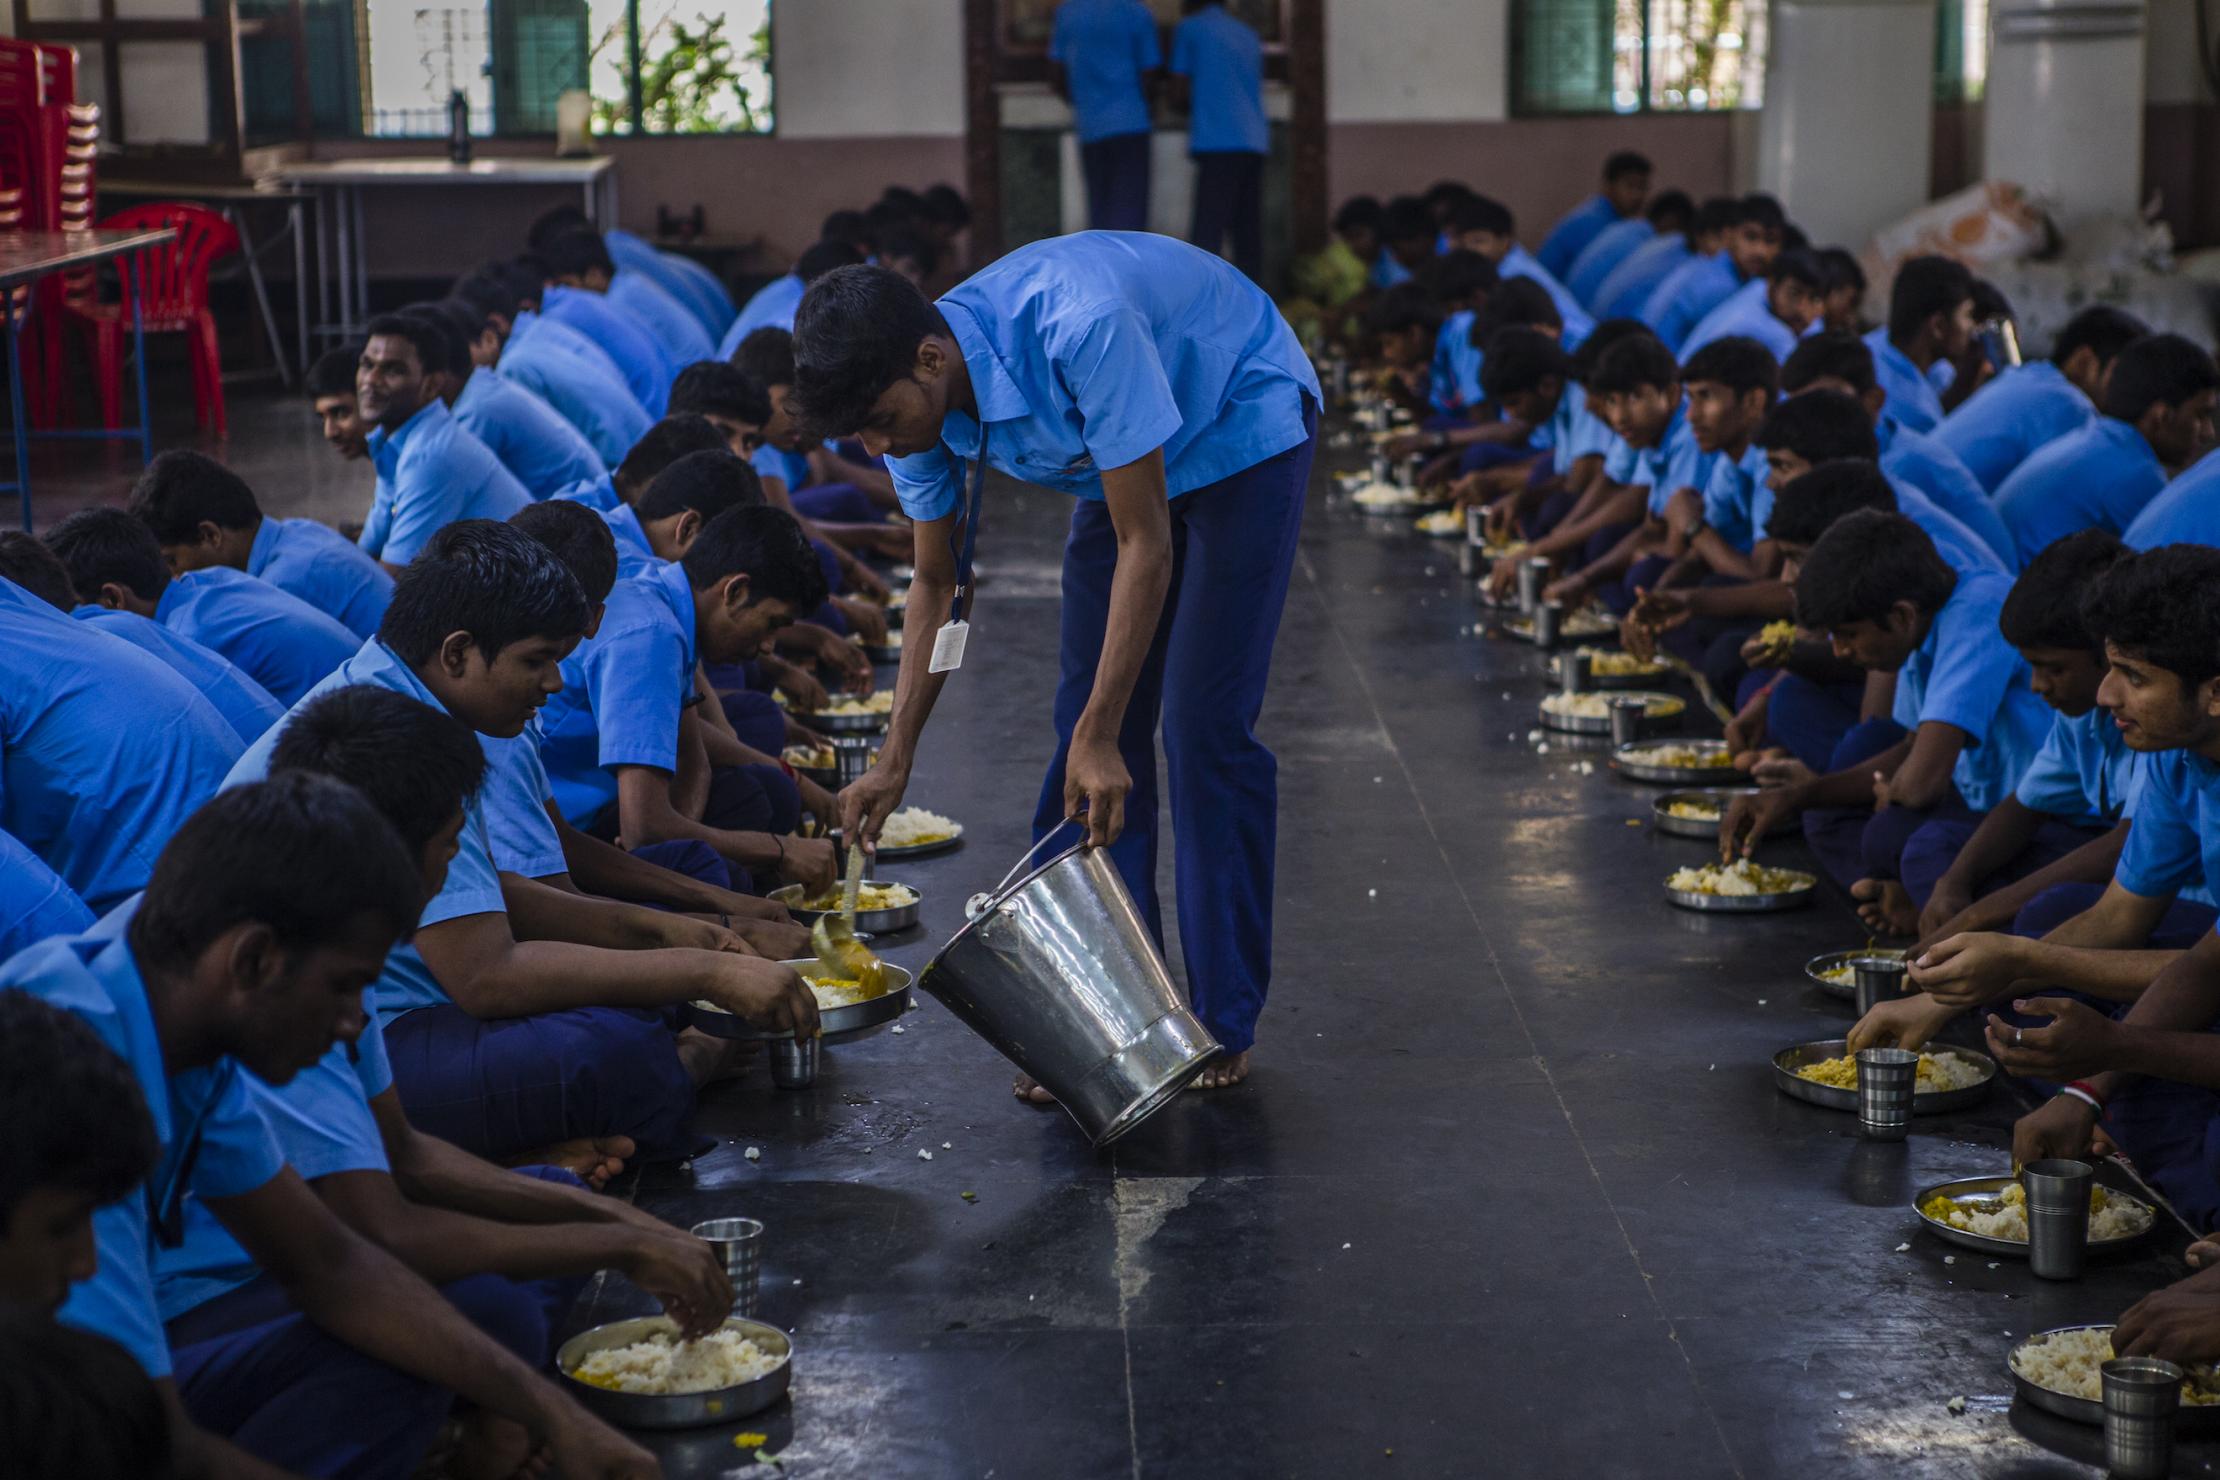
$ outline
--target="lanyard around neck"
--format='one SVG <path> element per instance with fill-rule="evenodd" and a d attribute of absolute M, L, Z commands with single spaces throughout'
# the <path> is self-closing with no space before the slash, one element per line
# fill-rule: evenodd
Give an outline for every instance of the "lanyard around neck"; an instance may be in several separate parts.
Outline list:
<path fill-rule="evenodd" d="M 956 583 L 951 601 L 950 620 L 958 623 L 965 618 L 967 599 L 972 580 L 974 558 L 983 502 L 983 490 L 987 467 L 987 426 L 981 421 L 979 448 L 974 462 L 968 495 L 964 510 L 960 539 L 957 531 L 951 530 L 949 538 L 950 550 L 956 561 Z"/>

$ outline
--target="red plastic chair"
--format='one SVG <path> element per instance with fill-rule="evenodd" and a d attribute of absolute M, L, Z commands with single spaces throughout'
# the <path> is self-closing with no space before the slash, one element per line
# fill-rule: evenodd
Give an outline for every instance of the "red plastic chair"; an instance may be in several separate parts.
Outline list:
<path fill-rule="evenodd" d="M 208 307 L 207 286 L 212 263 L 240 249 L 237 231 L 222 216 L 195 205 L 171 202 L 134 207 L 96 223 L 99 230 L 141 230 L 171 226 L 178 234 L 170 244 L 138 253 L 144 280 L 143 327 L 147 333 L 178 332 L 188 333 L 197 425 L 212 428 L 219 441 L 227 435 L 228 425 L 220 375 L 220 349 L 215 321 Z M 135 290 L 132 267 L 127 259 L 117 264 L 123 294 L 118 302 L 69 301 L 65 311 L 85 325 L 92 340 L 104 425 L 112 429 L 121 426 L 123 345 L 131 325 Z"/>

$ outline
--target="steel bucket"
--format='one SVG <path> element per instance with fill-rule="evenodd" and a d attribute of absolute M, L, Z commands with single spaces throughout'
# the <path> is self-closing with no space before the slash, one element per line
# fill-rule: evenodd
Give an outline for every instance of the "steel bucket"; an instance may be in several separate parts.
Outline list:
<path fill-rule="evenodd" d="M 1105 853 L 1076 845 L 1018 879 L 1040 849 L 1038 843 L 994 892 L 972 898 L 967 923 L 927 965 L 918 984 L 1057 1098 L 1098 1149 L 1126 1133 L 1177 1094 L 1208 1060 L 1222 1050 L 1182 1001 L 1128 891 Z"/>

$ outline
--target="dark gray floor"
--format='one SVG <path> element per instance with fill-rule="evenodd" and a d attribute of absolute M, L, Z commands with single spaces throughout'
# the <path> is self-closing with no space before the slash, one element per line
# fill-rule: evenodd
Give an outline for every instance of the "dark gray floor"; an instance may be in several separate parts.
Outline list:
<path fill-rule="evenodd" d="M 1907 1202 L 1923 1182 L 2008 1169 L 2008 1097 L 1960 1119 L 1922 1122 L 1907 1147 L 1861 1145 L 1848 1118 L 1783 1098 L 1770 1084 L 1768 1056 L 1788 1043 L 1840 1035 L 1849 1013 L 1803 984 L 1801 960 L 1864 938 L 1839 900 L 1786 916 L 1692 917 L 1664 904 L 1659 881 L 1702 849 L 1640 828 L 1649 791 L 1527 738 L 1545 682 L 1530 650 L 1476 635 L 1448 553 L 1314 499 L 1264 721 L 1283 779 L 1277 984 L 1249 1086 L 1221 1096 L 1187 1095 L 1104 1157 L 1092 1154 L 1063 1114 L 1015 1104 L 1006 1063 L 930 1001 L 892 1033 L 832 1049 L 816 1090 L 781 1094 L 756 1077 L 716 1092 L 701 1116 L 717 1151 L 643 1180 L 640 1202 L 677 1222 L 744 1213 L 769 1225 L 763 1315 L 796 1333 L 792 1404 L 752 1420 L 795 1477 L 1689 1476 L 1892 1475 L 2043 1477 L 2093 1474 L 2097 1434 L 2011 1407 L 2003 1353 L 2031 1329 L 2103 1319 L 2179 1273 L 2174 1233 L 2072 1285 L 2048 1286 L 1922 1235 Z M 1020 853 L 1046 751 L 1062 499 L 1002 486 L 989 503 L 976 638 L 931 730 L 912 799 L 965 822 L 962 851 L 888 871 L 926 891 L 926 926 L 888 954 L 916 968 Z M 341 517 L 360 497 L 284 404 L 246 406 L 239 459 L 273 510 Z M 674 1477 L 755 1472 L 729 1428 L 658 1440 Z M 647 1308 L 614 1277 L 594 1292 L 582 1324 Z M 2181 1473 L 2211 1474 L 2211 1448 L 2185 1451 Z"/>

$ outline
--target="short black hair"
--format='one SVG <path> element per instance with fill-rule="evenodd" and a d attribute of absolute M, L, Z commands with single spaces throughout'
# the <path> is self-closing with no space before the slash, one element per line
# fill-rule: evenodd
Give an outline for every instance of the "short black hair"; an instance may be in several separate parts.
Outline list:
<path fill-rule="evenodd" d="M 823 241 L 836 241 L 859 247 L 868 246 L 869 232 L 865 213 L 854 209 L 838 209 L 828 214 L 821 223 L 819 239 Z"/>
<path fill-rule="evenodd" d="M 1742 203 L 1738 198 L 1721 196 L 1706 198 L 1690 219 L 1686 231 L 1691 236 L 1722 232 L 1735 226 L 1742 217 Z"/>
<path fill-rule="evenodd" d="M 1470 185 L 1460 180 L 1445 177 L 1434 182 L 1418 197 L 1430 210 L 1443 207 L 1459 199 L 1470 197 L 1475 193 Z"/>
<path fill-rule="evenodd" d="M 1896 343 L 1912 338 L 1933 315 L 1953 313 L 1959 304 L 1973 299 L 1973 274 L 1960 262 L 1936 254 L 1909 258 L 1899 266 L 1891 291 L 1887 338 Z"/>
<path fill-rule="evenodd" d="M 67 1477 L 128 1476 L 135 1480 L 175 1480 L 178 1471 L 167 1410 L 157 1390 L 132 1356 L 116 1343 L 37 1311 L 0 1308 L 0 1432 L 9 1435 L 8 1474 L 28 1480 L 63 1480 Z"/>
<path fill-rule="evenodd" d="M 336 396 L 352 397 L 356 394 L 357 374 L 364 347 L 360 342 L 337 347 L 323 352 L 309 367 L 304 378 L 304 388 L 310 401 Z"/>
<path fill-rule="evenodd" d="M 798 613 L 811 612 L 825 601 L 829 590 L 815 551 L 793 516 L 771 505 L 731 508 L 708 521 L 680 561 L 692 587 L 699 591 L 737 574 L 749 576 L 752 599 L 780 599 Z"/>
<path fill-rule="evenodd" d="M 1751 192 L 1740 199 L 1734 225 L 1755 225 L 1772 232 L 1785 234 L 1788 227 L 1787 217 L 1779 201 L 1771 195 L 1763 192 Z"/>
<path fill-rule="evenodd" d="M 119 508 L 87 508 L 67 516 L 43 536 L 46 544 L 62 563 L 81 602 L 97 602 L 103 585 L 117 583 L 143 600 L 158 600 L 172 577 L 155 536 L 147 526 Z"/>
<path fill-rule="evenodd" d="M 590 603 L 598 604 L 606 601 L 618 577 L 618 557 L 613 530 L 597 511 L 572 499 L 551 498 L 527 505 L 510 516 L 508 524 L 548 548 L 575 577 Z"/>
<path fill-rule="evenodd" d="M 510 644 L 535 638 L 567 639 L 583 636 L 588 622 L 588 601 L 577 580 L 551 551 L 526 534 L 491 519 L 460 520 L 441 528 L 396 579 L 393 595 L 378 629 L 378 639 L 413 667 L 429 660 L 449 634 L 465 631 L 489 662 Z"/>
<path fill-rule="evenodd" d="M 1353 229 L 1368 228 L 1378 233 L 1384 228 L 1384 207 L 1377 198 L 1369 195 L 1358 195 L 1347 199 L 1337 209 L 1331 223 L 1333 231 L 1339 234 Z"/>
<path fill-rule="evenodd" d="M 723 416 L 760 427 L 770 419 L 771 409 L 765 386 L 729 361 L 712 359 L 692 363 L 680 371 L 668 391 L 668 415 L 694 414 Z"/>
<path fill-rule="evenodd" d="M 922 206 L 926 218 L 936 224 L 959 232 L 969 227 L 974 216 L 965 196 L 953 185 L 943 182 L 928 187 L 922 194 Z"/>
<path fill-rule="evenodd" d="M 774 326 L 765 326 L 753 330 L 741 340 L 732 357 L 734 364 L 762 387 L 791 386 L 795 378 L 793 337 L 790 331 Z"/>
<path fill-rule="evenodd" d="M 1532 279 L 1524 277 L 1501 278 L 1477 313 L 1472 330 L 1472 343 L 1482 346 L 1497 333 L 1512 327 L 1563 329 L 1562 315 L 1548 291 Z"/>
<path fill-rule="evenodd" d="M 1481 388 L 1488 400 L 1498 403 L 1509 396 L 1538 390 L 1545 379 L 1555 375 L 1561 383 L 1571 377 L 1571 360 L 1555 337 L 1535 329 L 1516 327 L 1502 330 L 1486 342 L 1481 369 Z"/>
<path fill-rule="evenodd" d="M 19 530 L 0 531 L 0 578 L 11 581 L 31 594 L 66 612 L 78 604 L 68 571 L 50 549 L 36 537 Z"/>
<path fill-rule="evenodd" d="M 599 232 L 591 230 L 574 229 L 556 234 L 543 244 L 535 244 L 535 250 L 544 261 L 549 279 L 583 275 L 596 269 L 613 275 L 616 267 Z"/>
<path fill-rule="evenodd" d="M 1683 384 L 1700 381 L 1722 385 L 1739 396 L 1752 391 L 1763 391 L 1769 400 L 1778 392 L 1779 367 L 1771 351 L 1761 342 L 1745 336 L 1725 336 L 1700 347 L 1680 369 Z"/>
<path fill-rule="evenodd" d="M 1462 300 L 1474 294 L 1492 290 L 1500 279 L 1495 264 L 1481 254 L 1461 249 L 1454 249 L 1434 260 L 1423 275 L 1431 289 L 1445 304 Z"/>
<path fill-rule="evenodd" d="M 1815 294 L 1825 292 L 1828 278 L 1814 254 L 1807 249 L 1785 249 L 1776 255 L 1767 270 L 1766 279 L 1769 284 L 1785 281 L 1797 282 Z"/>
<path fill-rule="evenodd" d="M 2140 419 L 2154 404 L 2174 408 L 2202 393 L 2220 387 L 2220 374 L 2209 352 L 2181 335 L 2160 332 L 2132 342 L 2115 356 L 2104 390 L 2102 410 L 2106 416 L 2132 423 Z"/>
<path fill-rule="evenodd" d="M 2099 577 L 2130 552 L 2112 532 L 2092 527 L 2060 538 L 2037 554 L 2018 576 L 1999 614 L 1999 628 L 2008 642 L 2021 649 L 2085 650 L 2102 659 L 2104 642 L 2090 629 L 2082 610 L 2083 599 Z"/>
<path fill-rule="evenodd" d="M 2149 333 L 2148 325 L 2133 315 L 2110 305 L 2091 305 L 2074 314 L 2060 330 L 2053 343 L 2050 359 L 2060 366 L 2080 348 L 2089 347 L 2101 367 L 2110 364 L 2127 345 Z"/>
<path fill-rule="evenodd" d="M 2014 319 L 2015 314 L 2009 299 L 1996 284 L 1976 275 L 1971 284 L 1974 316 L 1977 322 Z"/>
<path fill-rule="evenodd" d="M 1884 620 L 1897 601 L 1907 601 L 1927 616 L 1938 612 L 1956 589 L 1958 577 L 1939 555 L 1928 533 L 1904 515 L 1865 508 L 1840 517 L 1813 543 L 1800 568 L 1794 591 L 1798 625 L 1816 629 L 1839 628 L 1854 622 Z"/>
<path fill-rule="evenodd" d="M 474 366 L 469 343 L 476 333 L 476 324 L 462 325 L 437 302 L 423 301 L 404 306 L 398 314 L 421 324 L 432 338 L 435 347 L 427 351 L 422 340 L 418 341 L 420 355 L 427 355 L 424 361 L 426 370 L 436 370 L 457 378 L 466 377 Z"/>
<path fill-rule="evenodd" d="M 806 286 L 839 267 L 864 264 L 865 255 L 849 242 L 825 240 L 813 244 L 802 252 L 795 265 L 794 272 Z"/>
<path fill-rule="evenodd" d="M 19 989 L 0 989 L 0 1115 L 5 1115 L 11 1141 L 9 1176 L 0 1180 L 0 1232 L 5 1230 L 23 1196 L 36 1189 L 62 1190 L 83 1196 L 99 1207 L 125 1197 L 152 1172 L 160 1153 L 152 1120 L 134 1071 L 83 1018 Z"/>
<path fill-rule="evenodd" d="M 527 232 L 527 245 L 532 251 L 544 253 L 547 244 L 561 236 L 576 231 L 593 231 L 592 222 L 583 209 L 575 204 L 566 203 L 553 206 L 539 214 L 533 221 Z"/>
<path fill-rule="evenodd" d="M 1766 535 L 1777 541 L 1809 548 L 1839 519 L 1864 508 L 1889 513 L 1901 512 L 1894 489 L 1876 463 L 1860 459 L 1842 458 L 1823 462 L 1787 483 L 1777 495 L 1766 524 Z"/>
<path fill-rule="evenodd" d="M 316 694 L 283 719 L 269 757 L 269 776 L 300 772 L 330 777 L 355 789 L 391 825 L 412 857 L 421 858 L 429 842 L 459 814 L 481 787 L 486 769 L 485 753 L 475 733 L 460 720 L 409 695 L 376 685 L 350 685 Z"/>
<path fill-rule="evenodd" d="M 1597 362 L 1610 348 L 1624 339 L 1638 335 L 1655 336 L 1648 325 L 1635 318 L 1613 318 L 1599 322 L 1571 355 L 1572 377 L 1585 385 Z M 1512 282 L 1529 281 L 1525 279 L 1513 279 Z"/>
<path fill-rule="evenodd" d="M 1490 197 L 1476 194 L 1460 200 L 1451 208 L 1446 225 L 1452 236 L 1472 231 L 1483 231 L 1507 237 L 1515 236 L 1515 217 L 1508 207 Z"/>
<path fill-rule="evenodd" d="M 1864 406 L 1850 395 L 1835 391 L 1814 391 L 1782 401 L 1772 407 L 1754 435 L 1755 444 L 1766 449 L 1788 451 L 1814 464 L 1840 459 L 1878 460 L 1879 450 L 1873 423 Z"/>
<path fill-rule="evenodd" d="M 1419 328 L 1429 335 L 1437 332 L 1447 316 L 1442 304 L 1424 284 L 1414 280 L 1397 283 L 1383 290 L 1367 310 L 1363 324 L 1368 334 L 1378 336 L 1400 333 Z"/>
<path fill-rule="evenodd" d="M 2220 676 L 2220 550 L 2206 545 L 2175 544 L 2124 555 L 2095 580 L 2084 596 L 2082 616 L 2092 636 L 2140 660 L 2170 672 L 2191 689 Z"/>
<path fill-rule="evenodd" d="M 1673 355 L 1655 336 L 1628 336 L 1603 353 L 1587 382 L 1590 393 L 1600 395 L 1622 393 L 1645 387 L 1665 388 L 1679 383 L 1680 369 Z"/>
<path fill-rule="evenodd" d="M 250 487 L 236 472 L 215 459 L 189 449 L 172 449 L 156 455 L 133 484 L 126 506 L 130 514 L 151 529 L 159 546 L 186 544 L 198 538 L 198 525 L 209 522 L 224 530 L 242 530 L 257 525 L 263 514 Z"/>
<path fill-rule="evenodd" d="M 482 324 L 489 323 L 494 315 L 512 321 L 519 310 L 519 300 L 514 288 L 512 275 L 506 266 L 490 266 L 477 269 L 456 279 L 449 289 L 449 296 L 469 306 L 479 317 Z"/>
<path fill-rule="evenodd" d="M 683 456 L 706 450 L 730 451 L 726 437 L 711 423 L 699 414 L 684 413 L 666 416 L 651 426 L 626 454 L 613 474 L 614 482 L 633 489 L 643 488 L 666 468 Z"/>
<path fill-rule="evenodd" d="M 1424 201 L 1414 196 L 1399 196 L 1389 201 L 1384 211 L 1380 229 L 1383 241 L 1389 243 L 1409 242 L 1423 238 L 1430 240 L 1439 235 L 1433 214 Z"/>
<path fill-rule="evenodd" d="M 938 269 L 941 253 L 939 241 L 919 226 L 908 224 L 894 224 L 879 232 L 878 254 L 881 261 L 888 262 L 906 258 L 916 263 L 922 275 L 929 277 Z"/>
<path fill-rule="evenodd" d="M 691 510 L 710 520 L 728 508 L 761 505 L 765 500 L 759 476 L 747 461 L 726 450 L 692 452 L 659 472 L 634 503 L 641 521 L 661 520 Z"/>
<path fill-rule="evenodd" d="M 1686 192 L 1675 188 L 1670 188 L 1654 194 L 1645 208 L 1645 218 L 1660 231 L 1681 230 L 1695 211 L 1694 201 Z"/>
<path fill-rule="evenodd" d="M 450 361 L 449 332 L 442 322 L 413 314 L 395 312 L 375 315 L 365 330 L 365 348 L 368 339 L 382 336 L 402 339 L 414 349 L 422 369 L 427 372 L 444 370 Z"/>
<path fill-rule="evenodd" d="M 184 971 L 223 932 L 248 921 L 267 925 L 283 949 L 310 949 L 333 940 L 359 916 L 368 913 L 396 943 L 410 937 L 424 901 L 421 870 L 392 825 L 353 787 L 330 778 L 296 772 L 221 791 L 190 816 L 165 844 L 128 932 L 131 948 L 141 963 L 160 971 Z"/>
<path fill-rule="evenodd" d="M 1652 163 L 1645 155 L 1633 150 L 1620 150 L 1608 155 L 1603 166 L 1603 178 L 1608 182 L 1617 180 L 1628 175 L 1653 173 Z"/>
<path fill-rule="evenodd" d="M 1854 254 L 1841 247 L 1825 247 L 1816 249 L 1813 253 L 1822 274 L 1822 292 L 1830 294 L 1842 288 L 1853 288 L 1861 298 L 1868 285 L 1867 277 Z"/>
<path fill-rule="evenodd" d="M 883 392 L 912 373 L 919 345 L 928 337 L 949 333 L 941 314 L 908 279 L 884 267 L 859 266 L 837 269 L 810 286 L 798 308 L 794 332 L 796 376 L 788 401 L 789 412 L 816 436 L 850 436 L 865 424 Z"/>
<path fill-rule="evenodd" d="M 1828 330 L 1802 338 L 1781 367 L 1780 381 L 1783 392 L 1793 396 L 1818 379 L 1838 379 L 1862 396 L 1876 387 L 1875 369 L 1871 348 L 1857 335 L 1847 330 Z"/>

